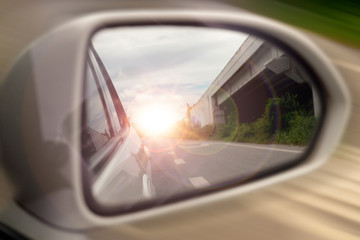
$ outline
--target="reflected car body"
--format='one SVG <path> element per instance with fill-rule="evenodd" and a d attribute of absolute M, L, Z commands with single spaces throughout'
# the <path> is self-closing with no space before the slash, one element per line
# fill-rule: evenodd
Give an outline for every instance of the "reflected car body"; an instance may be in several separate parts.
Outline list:
<path fill-rule="evenodd" d="M 118 95 L 108 73 L 96 51 L 91 45 L 89 52 L 86 68 L 86 78 L 85 83 L 83 111 L 82 146 L 82 154 L 85 161 L 84 166 L 85 175 L 90 176 L 89 181 L 83 182 L 91 189 L 89 199 L 94 199 L 91 205 L 96 208 L 96 204 L 104 204 L 110 208 L 113 206 L 130 204 L 138 199 L 149 199 L 155 195 L 151 180 L 151 164 L 149 152 L 146 147 L 129 122 Z"/>

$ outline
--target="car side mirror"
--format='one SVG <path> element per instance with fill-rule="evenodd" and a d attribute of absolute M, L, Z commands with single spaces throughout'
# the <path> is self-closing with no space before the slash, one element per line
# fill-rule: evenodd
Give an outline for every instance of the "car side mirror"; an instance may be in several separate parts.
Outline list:
<path fill-rule="evenodd" d="M 275 22 L 245 13 L 176 11 L 170 12 L 140 12 L 95 14 L 72 21 L 45 36 L 28 49 L 11 71 L 0 93 L 0 130 L 6 169 L 18 189 L 16 200 L 22 207 L 57 226 L 74 229 L 140 219 L 241 194 L 312 171 L 322 164 L 340 138 L 349 112 L 347 92 L 338 74 L 318 48 L 297 31 Z M 11 101 L 12 108 L 6 106 Z"/>

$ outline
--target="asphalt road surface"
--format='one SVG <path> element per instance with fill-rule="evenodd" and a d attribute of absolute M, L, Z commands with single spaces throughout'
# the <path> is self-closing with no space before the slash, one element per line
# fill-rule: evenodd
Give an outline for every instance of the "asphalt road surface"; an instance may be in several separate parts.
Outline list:
<path fill-rule="evenodd" d="M 168 198 L 179 193 L 204 188 L 211 186 L 220 186 L 235 182 L 243 181 L 259 171 L 274 166 L 293 160 L 301 155 L 305 149 L 301 147 L 278 145 L 268 145 L 206 141 L 186 140 L 178 141 L 171 139 L 147 139 L 145 142 L 150 149 L 152 165 L 152 177 L 157 196 L 157 198 Z"/>

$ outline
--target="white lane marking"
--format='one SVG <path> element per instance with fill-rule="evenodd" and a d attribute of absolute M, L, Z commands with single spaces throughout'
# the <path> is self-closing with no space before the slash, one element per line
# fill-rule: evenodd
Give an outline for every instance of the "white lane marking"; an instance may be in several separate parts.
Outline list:
<path fill-rule="evenodd" d="M 169 155 L 175 155 L 175 152 L 173 151 L 168 152 Z"/>
<path fill-rule="evenodd" d="M 235 143 L 225 142 L 211 142 L 209 143 L 201 143 L 200 145 L 192 146 L 181 146 L 181 147 L 186 149 L 193 148 L 198 148 L 208 146 L 211 144 L 224 144 L 238 147 L 249 148 L 259 149 L 266 150 L 278 151 L 282 152 L 297 153 L 302 153 L 305 151 L 303 150 L 295 150 L 287 149 L 275 148 L 279 146 L 275 145 L 273 145 L 273 147 L 256 146 L 252 145 Z"/>
<path fill-rule="evenodd" d="M 202 188 L 209 186 L 210 186 L 210 184 L 204 177 L 200 176 L 201 177 L 197 177 L 189 178 L 189 180 L 193 186 L 193 187 L 197 189 Z"/>
<path fill-rule="evenodd" d="M 248 148 L 252 148 L 266 150 L 279 151 L 293 153 L 301 153 L 304 151 L 298 150 L 281 149 L 277 148 L 265 147 L 249 145 L 235 144 L 229 143 L 229 145 L 240 147 Z"/>
<path fill-rule="evenodd" d="M 180 165 L 181 164 L 185 164 L 185 161 L 183 159 L 179 158 L 180 159 L 174 159 L 175 164 Z"/>
<path fill-rule="evenodd" d="M 181 147 L 187 149 L 196 148 L 205 147 L 211 145 L 208 143 L 202 143 L 199 145 L 188 145 L 190 146 L 182 145 L 178 145 Z"/>

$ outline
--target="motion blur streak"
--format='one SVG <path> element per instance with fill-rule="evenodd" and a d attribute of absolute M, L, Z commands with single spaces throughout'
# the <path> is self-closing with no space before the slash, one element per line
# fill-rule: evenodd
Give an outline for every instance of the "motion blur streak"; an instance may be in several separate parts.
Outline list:
<path fill-rule="evenodd" d="M 360 2 L 355 0 L 345 0 L 341 1 L 333 0 L 314 0 L 310 1 L 296 0 L 258 0 L 250 1 L 230 0 L 230 2 L 241 7 L 251 11 L 257 13 L 306 29 L 328 36 L 342 42 L 359 47 L 360 45 Z"/>

